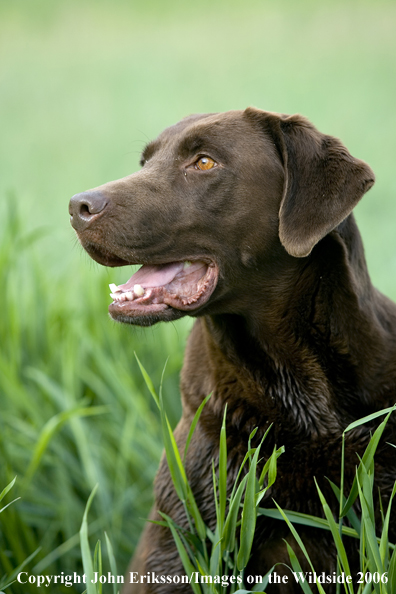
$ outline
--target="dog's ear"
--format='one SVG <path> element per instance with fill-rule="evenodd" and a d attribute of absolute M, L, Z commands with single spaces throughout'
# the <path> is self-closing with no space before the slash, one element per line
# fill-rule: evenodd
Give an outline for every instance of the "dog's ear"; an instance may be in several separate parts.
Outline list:
<path fill-rule="evenodd" d="M 353 157 L 338 139 L 322 134 L 306 119 L 299 115 L 288 116 L 249 108 L 244 113 L 251 119 L 259 123 L 275 144 L 283 164 L 285 175 L 284 190 L 279 212 L 279 235 L 281 242 L 289 254 L 296 257 L 306 257 L 316 244 L 321 239 L 338 225 L 347 217 L 363 195 L 373 184 L 375 180 L 374 174 L 367 164 Z"/>

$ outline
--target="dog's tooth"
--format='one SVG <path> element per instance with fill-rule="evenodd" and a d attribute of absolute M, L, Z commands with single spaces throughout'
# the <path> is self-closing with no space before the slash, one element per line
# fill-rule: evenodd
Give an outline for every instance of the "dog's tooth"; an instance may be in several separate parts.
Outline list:
<path fill-rule="evenodd" d="M 130 291 L 125 294 L 127 300 L 133 300 L 133 298 L 134 296 L 132 291 Z"/>
<path fill-rule="evenodd" d="M 135 286 L 134 284 L 133 292 L 139 297 L 143 295 L 145 291 L 143 287 L 141 285 L 137 284 Z"/>
<path fill-rule="evenodd" d="M 184 261 L 184 265 L 183 268 L 186 269 L 190 267 L 192 263 L 191 261 Z"/>
<path fill-rule="evenodd" d="M 111 293 L 117 293 L 122 291 L 118 288 L 118 286 L 113 283 L 109 284 L 109 286 Z"/>

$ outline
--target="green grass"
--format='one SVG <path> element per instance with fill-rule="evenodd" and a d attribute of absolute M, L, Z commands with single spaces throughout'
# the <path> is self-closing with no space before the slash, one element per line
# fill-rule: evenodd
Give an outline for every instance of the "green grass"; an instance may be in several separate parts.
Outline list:
<path fill-rule="evenodd" d="M 184 462 L 192 435 L 204 407 L 212 395 L 207 396 L 195 414 L 187 438 L 183 456 L 177 445 L 165 411 L 161 385 L 159 396 L 156 392 L 152 380 L 139 361 L 139 366 L 160 413 L 166 458 L 174 488 L 184 508 L 189 527 L 181 527 L 170 517 L 158 510 L 163 519 L 154 523 L 167 527 L 171 532 L 186 575 L 190 578 L 199 577 L 191 580 L 193 594 L 223 594 L 264 592 L 274 569 L 282 563 L 277 563 L 248 591 L 244 582 L 245 571 L 251 558 L 258 514 L 287 522 L 291 535 L 285 541 L 290 561 L 289 569 L 305 594 L 312 594 L 312 590 L 305 576 L 295 549 L 288 540 L 293 539 L 307 561 L 313 576 L 317 571 L 295 526 L 301 524 L 330 532 L 335 545 L 337 576 L 344 575 L 348 579 L 337 581 L 336 590 L 337 594 L 392 594 L 396 589 L 396 546 L 389 541 L 389 527 L 393 500 L 396 494 L 396 481 L 385 510 L 380 497 L 381 522 L 376 521 L 376 512 L 374 488 L 374 460 L 378 445 L 391 414 L 395 412 L 396 405 L 352 422 L 345 429 L 341 438 L 341 481 L 339 486 L 329 481 L 339 504 L 338 522 L 315 479 L 319 499 L 323 508 L 323 518 L 288 510 L 282 510 L 274 499 L 276 509 L 259 508 L 260 502 L 277 478 L 277 460 L 285 451 L 285 447 L 275 448 L 268 461 L 260 458 L 260 449 L 271 428 L 270 426 L 256 448 L 250 446 L 258 428 L 252 431 L 248 441 L 246 454 L 230 493 L 227 490 L 227 448 L 226 427 L 227 405 L 224 410 L 223 421 L 219 437 L 219 461 L 212 460 L 213 491 L 216 525 L 210 529 L 204 522 L 196 504 L 187 476 Z M 364 453 L 357 466 L 349 494 L 344 495 L 345 453 L 345 439 L 348 432 L 379 418 L 385 417 L 372 434 Z M 360 564 L 356 577 L 351 572 L 350 562 L 344 543 L 345 538 L 356 538 Z M 326 594 L 320 578 L 316 583 L 315 592 Z M 88 551 L 89 574 L 92 573 L 91 555 Z M 83 525 L 86 532 L 86 512 Z M 84 545 L 88 548 L 86 536 Z"/>
<path fill-rule="evenodd" d="M 267 431 L 257 447 L 250 447 L 258 428 L 253 430 L 248 440 L 246 453 L 231 491 L 227 493 L 227 450 L 226 427 L 227 407 L 225 407 L 219 438 L 219 457 L 217 462 L 212 459 L 213 503 L 216 513 L 216 526 L 211 529 L 204 522 L 198 509 L 188 480 L 184 463 L 190 441 L 203 409 L 212 395 L 206 397 L 194 416 L 183 453 L 178 448 L 165 411 L 161 385 L 158 395 L 151 379 L 138 359 L 139 366 L 148 388 L 159 410 L 166 458 L 174 488 L 184 508 L 188 526 L 181 527 L 170 517 L 159 510 L 162 520 L 153 522 L 170 530 L 187 578 L 191 578 L 191 590 L 196 594 L 251 594 L 265 591 L 272 573 L 281 563 L 277 563 L 249 589 L 245 584 L 245 570 L 251 557 L 257 517 L 261 515 L 286 522 L 291 535 L 285 541 L 290 561 L 289 568 L 304 594 L 312 594 L 311 582 L 299 563 L 302 555 L 307 560 L 312 576 L 318 576 L 315 589 L 320 594 L 325 594 L 323 575 L 313 564 L 296 526 L 303 525 L 330 532 L 334 543 L 337 557 L 336 594 L 392 594 L 396 588 L 396 547 L 388 538 L 393 499 L 396 494 L 396 481 L 385 511 L 380 498 L 381 522 L 377 522 L 374 501 L 374 459 L 379 442 L 391 414 L 395 412 L 396 405 L 352 422 L 342 433 L 341 482 L 339 487 L 330 481 L 332 489 L 339 502 L 339 517 L 337 522 L 332 511 L 318 485 L 317 490 L 323 509 L 323 518 L 288 510 L 282 510 L 274 499 L 276 509 L 260 508 L 260 502 L 277 478 L 277 460 L 285 451 L 284 447 L 276 448 L 268 460 L 260 459 L 260 449 L 271 427 Z M 348 432 L 381 417 L 385 417 L 373 434 L 359 463 L 349 494 L 344 496 L 344 459 L 345 437 Z M 92 586 L 93 572 L 106 575 L 102 557 L 101 540 L 97 541 L 93 556 L 88 538 L 88 512 L 97 489 L 96 485 L 87 502 L 80 531 L 80 540 L 84 571 L 87 577 L 87 594 L 102 594 L 111 588 L 114 594 L 119 592 L 117 584 L 103 587 L 100 583 Z M 360 572 L 352 577 L 345 541 L 351 538 L 356 539 L 360 555 Z M 110 539 L 105 536 L 112 576 L 118 576 L 117 566 Z M 291 537 L 300 550 L 299 557 L 289 541 Z M 13 485 L 15 479 L 0 495 L 0 500 Z M 340 575 L 347 578 L 339 580 Z M 345 525 L 346 518 L 350 525 Z"/>
<path fill-rule="evenodd" d="M 395 71 L 394 66 L 396 5 L 392 2 L 258 0 L 187 3 L 179 1 L 111 1 L 14 0 L 0 3 L 0 278 L 1 282 L 0 369 L 0 490 L 17 475 L 17 481 L 5 500 L 22 497 L 0 515 L 0 574 L 8 573 L 41 547 L 29 567 L 49 574 L 81 567 L 78 533 L 88 496 L 96 482 L 100 484 L 90 512 L 92 538 L 108 531 L 120 572 L 124 570 L 150 506 L 152 481 L 161 451 L 160 424 L 134 357 L 135 350 L 156 386 L 169 355 L 165 383 L 170 423 L 174 425 L 179 415 L 178 374 L 190 321 L 143 330 L 119 327 L 107 317 L 108 282 L 124 282 L 131 270 L 106 270 L 91 262 L 78 246 L 68 220 L 67 206 L 70 195 L 136 171 L 140 148 L 163 129 L 189 113 L 243 108 L 249 105 L 287 113 L 299 112 L 309 117 L 322 131 L 341 137 L 353 154 L 368 161 L 377 175 L 377 184 L 356 209 L 374 282 L 391 297 L 396 298 L 395 202 L 394 156 L 396 152 Z M 29 592 L 14 585 L 12 593 Z"/>
<path fill-rule="evenodd" d="M 94 270 L 87 274 L 74 274 L 66 284 L 51 277 L 41 265 L 36 249 L 40 242 L 22 231 L 16 213 L 12 213 L 2 237 L 0 253 L 2 291 L 0 299 L 1 310 L 8 313 L 0 330 L 1 351 L 0 364 L 2 411 L 0 422 L 0 485 L 5 485 L 17 474 L 14 492 L 22 498 L 2 514 L 0 533 L 0 568 L 8 574 L 37 548 L 42 547 L 30 566 L 41 572 L 58 573 L 80 567 L 78 531 L 87 498 L 94 485 L 100 483 L 92 510 L 95 515 L 94 532 L 108 531 L 121 568 L 125 568 L 149 510 L 152 498 L 152 482 L 161 451 L 160 425 L 142 380 L 133 353 L 135 349 L 155 379 L 159 381 L 161 369 L 169 352 L 166 385 L 172 397 L 168 413 L 174 424 L 179 415 L 178 376 L 187 325 L 151 331 L 143 342 L 141 331 L 126 330 L 109 322 L 106 313 L 107 276 L 105 271 Z"/>
<path fill-rule="evenodd" d="M 231 494 L 227 494 L 227 449 L 226 426 L 227 407 L 225 407 L 219 439 L 219 453 L 218 466 L 213 459 L 212 465 L 214 504 L 216 512 L 216 526 L 214 532 L 205 524 L 197 505 L 188 480 L 184 464 L 191 439 L 203 409 L 211 395 L 205 398 L 195 414 L 187 438 L 183 454 L 179 450 L 165 410 L 161 387 L 158 395 L 149 375 L 138 359 L 141 372 L 159 410 L 165 454 L 174 488 L 184 507 L 188 528 L 182 528 L 168 515 L 159 510 L 162 520 L 152 521 L 170 530 L 182 562 L 185 574 L 191 581 L 191 588 L 194 594 L 232 594 L 236 591 L 247 594 L 244 584 L 244 571 L 250 559 L 255 531 L 259 504 L 276 479 L 277 471 L 277 459 L 285 452 L 283 447 L 276 449 L 265 463 L 259 458 L 261 447 L 271 427 L 266 432 L 257 447 L 250 447 L 258 428 L 252 431 L 248 441 L 246 454 L 240 466 Z M 92 559 L 88 538 L 88 511 L 96 490 L 96 486 L 87 503 L 80 532 L 81 547 L 85 575 L 90 576 L 102 566 L 101 543 L 99 539 Z M 106 536 L 113 576 L 117 575 L 116 564 L 109 540 Z M 264 592 L 273 567 L 253 591 Z M 87 594 L 102 594 L 101 584 L 88 584 Z M 117 594 L 117 586 L 113 585 L 113 593 Z M 262 468 L 257 479 L 259 464 Z"/>
<path fill-rule="evenodd" d="M 322 505 L 325 518 L 319 518 L 289 510 L 284 512 L 275 501 L 277 509 L 259 509 L 262 515 L 286 521 L 294 538 L 307 561 L 313 574 L 316 570 L 294 524 L 302 524 L 330 531 L 333 539 L 337 556 L 337 575 L 351 576 L 350 565 L 343 538 L 354 538 L 358 540 L 356 547 L 359 552 L 360 570 L 353 582 L 337 582 L 336 590 L 337 594 L 344 592 L 348 594 L 390 594 L 396 591 L 396 544 L 389 542 L 389 526 L 393 500 L 396 493 L 396 481 L 393 486 L 386 511 L 382 506 L 380 496 L 381 526 L 376 519 L 376 511 L 374 487 L 374 459 L 377 447 L 390 416 L 396 410 L 394 406 L 353 422 L 345 429 L 342 438 L 341 475 L 341 484 L 338 486 L 329 481 L 339 503 L 339 516 L 337 522 L 331 509 L 319 487 L 316 482 L 318 494 Z M 364 454 L 359 463 L 352 486 L 348 495 L 344 495 L 344 453 L 346 433 L 381 416 L 386 417 L 372 435 Z M 286 542 L 292 570 L 298 575 L 305 576 L 293 548 Z M 312 594 L 312 590 L 306 580 L 302 579 L 299 582 L 305 594 Z M 326 594 L 323 586 L 318 581 L 317 586 L 319 594 Z M 344 525 L 346 519 L 350 522 L 350 528 Z"/>

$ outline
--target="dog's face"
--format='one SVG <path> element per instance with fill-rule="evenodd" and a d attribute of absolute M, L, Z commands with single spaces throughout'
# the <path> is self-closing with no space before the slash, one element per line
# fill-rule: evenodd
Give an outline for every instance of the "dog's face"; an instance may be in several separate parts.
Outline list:
<path fill-rule="evenodd" d="M 194 315 L 208 310 L 217 311 L 216 302 L 227 297 L 227 279 L 238 279 L 248 287 L 250 269 L 256 265 L 264 246 L 277 238 L 277 215 L 283 187 L 283 169 L 274 147 L 264 134 L 253 133 L 253 124 L 240 112 L 215 115 L 191 116 L 166 130 L 144 150 L 141 161 L 142 169 L 135 174 L 73 198 L 71 209 L 72 222 L 83 246 L 96 261 L 107 266 L 120 266 L 128 264 L 143 264 L 142 268 L 126 283 L 113 292 L 114 300 L 110 307 L 111 316 L 117 320 L 146 325 L 161 320 L 172 320 L 186 313 Z"/>
<path fill-rule="evenodd" d="M 245 308 L 249 308 L 265 282 L 273 282 L 283 261 L 307 255 L 320 238 L 345 218 L 368 186 L 370 169 L 351 157 L 340 143 L 335 146 L 300 116 L 285 117 L 253 109 L 225 113 L 190 116 L 166 130 L 144 149 L 141 161 L 142 169 L 137 173 L 73 197 L 70 203 L 71 221 L 83 246 L 93 259 L 106 266 L 141 264 L 142 268 L 123 285 L 111 287 L 113 301 L 109 309 L 111 316 L 119 321 L 142 325 L 172 320 L 188 314 L 242 313 Z M 313 200 L 312 194 L 321 190 L 320 170 L 329 162 L 329 150 L 333 151 L 332 175 L 340 186 L 352 183 L 344 178 L 353 176 L 354 182 L 344 198 L 339 198 L 334 213 L 333 196 L 323 201 L 327 215 L 317 216 L 318 205 L 311 205 L 314 221 L 305 221 L 310 214 L 297 196 L 302 175 L 307 205 Z M 295 171 L 300 159 L 293 154 L 297 149 L 303 153 L 303 162 L 312 161 L 313 165 L 301 174 Z M 343 180 L 339 181 L 341 168 L 345 169 Z M 327 174 L 326 184 L 334 182 Z"/>

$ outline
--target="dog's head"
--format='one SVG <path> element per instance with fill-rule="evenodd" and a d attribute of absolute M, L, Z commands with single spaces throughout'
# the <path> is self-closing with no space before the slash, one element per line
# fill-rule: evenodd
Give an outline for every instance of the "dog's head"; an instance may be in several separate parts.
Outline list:
<path fill-rule="evenodd" d="M 111 316 L 118 321 L 147 325 L 163 320 L 174 320 L 186 314 L 197 315 L 228 312 L 240 313 L 260 291 L 264 283 L 276 283 L 277 269 L 292 259 L 307 257 L 318 242 L 342 222 L 374 181 L 374 175 L 366 164 L 352 157 L 337 139 L 321 134 L 302 116 L 285 116 L 248 107 L 245 111 L 190 116 L 166 130 L 143 150 L 140 172 L 74 196 L 70 203 L 71 222 L 83 246 L 93 259 L 106 266 L 141 264 L 142 268 L 123 285 L 112 287 L 113 302 L 109 308 Z"/>

